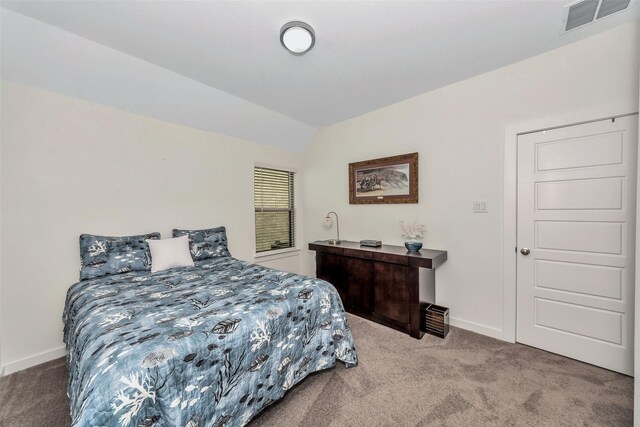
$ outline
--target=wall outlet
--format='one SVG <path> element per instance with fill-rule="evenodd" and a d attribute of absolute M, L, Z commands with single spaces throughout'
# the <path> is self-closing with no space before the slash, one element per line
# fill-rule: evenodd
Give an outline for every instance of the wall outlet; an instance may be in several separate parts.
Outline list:
<path fill-rule="evenodd" d="M 488 202 L 485 200 L 476 200 L 478 201 L 473 201 L 473 213 L 488 213 Z"/>

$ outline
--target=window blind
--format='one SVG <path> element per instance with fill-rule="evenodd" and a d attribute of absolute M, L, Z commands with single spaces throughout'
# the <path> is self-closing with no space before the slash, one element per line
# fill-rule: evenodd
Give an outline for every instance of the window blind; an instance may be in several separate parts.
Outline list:
<path fill-rule="evenodd" d="M 294 172 L 260 167 L 254 167 L 254 196 L 256 240 L 256 253 L 295 247 Z"/>

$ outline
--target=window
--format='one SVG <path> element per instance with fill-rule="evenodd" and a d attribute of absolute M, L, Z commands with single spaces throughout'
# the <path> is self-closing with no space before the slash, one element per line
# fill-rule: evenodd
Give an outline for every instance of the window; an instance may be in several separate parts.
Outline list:
<path fill-rule="evenodd" d="M 256 239 L 256 253 L 295 247 L 295 222 L 294 199 L 294 172 L 260 167 L 254 167 L 254 195 Z"/>

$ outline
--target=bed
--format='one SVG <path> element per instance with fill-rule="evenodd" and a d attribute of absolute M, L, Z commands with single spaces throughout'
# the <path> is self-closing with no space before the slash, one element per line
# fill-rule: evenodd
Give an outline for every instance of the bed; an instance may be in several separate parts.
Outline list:
<path fill-rule="evenodd" d="M 147 271 L 128 271 L 82 280 L 68 289 L 63 317 L 69 379 L 68 392 L 73 426 L 242 426 L 312 372 L 330 368 L 339 360 L 349 367 L 357 366 L 357 356 L 343 307 L 335 288 L 322 280 L 280 271 L 245 262 L 224 255 L 195 261 L 193 267 L 175 268 L 154 273 Z"/>

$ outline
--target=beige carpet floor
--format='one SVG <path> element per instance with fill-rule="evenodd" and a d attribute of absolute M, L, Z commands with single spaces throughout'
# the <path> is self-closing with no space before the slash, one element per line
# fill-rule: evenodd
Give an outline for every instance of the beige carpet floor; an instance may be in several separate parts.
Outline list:
<path fill-rule="evenodd" d="M 419 340 L 357 317 L 349 316 L 360 360 L 358 368 L 346 369 L 340 363 L 336 368 L 313 374 L 250 423 L 254 426 L 416 426 L 428 425 L 469 426 L 500 425 L 537 426 L 631 426 L 633 422 L 633 379 L 629 377 L 519 344 L 510 344 L 453 327 L 445 341 L 429 335 Z M 7 376 L 0 381 L 0 426 L 67 426 L 70 422 L 65 391 L 66 385 L 66 370 L 63 358 Z"/>

